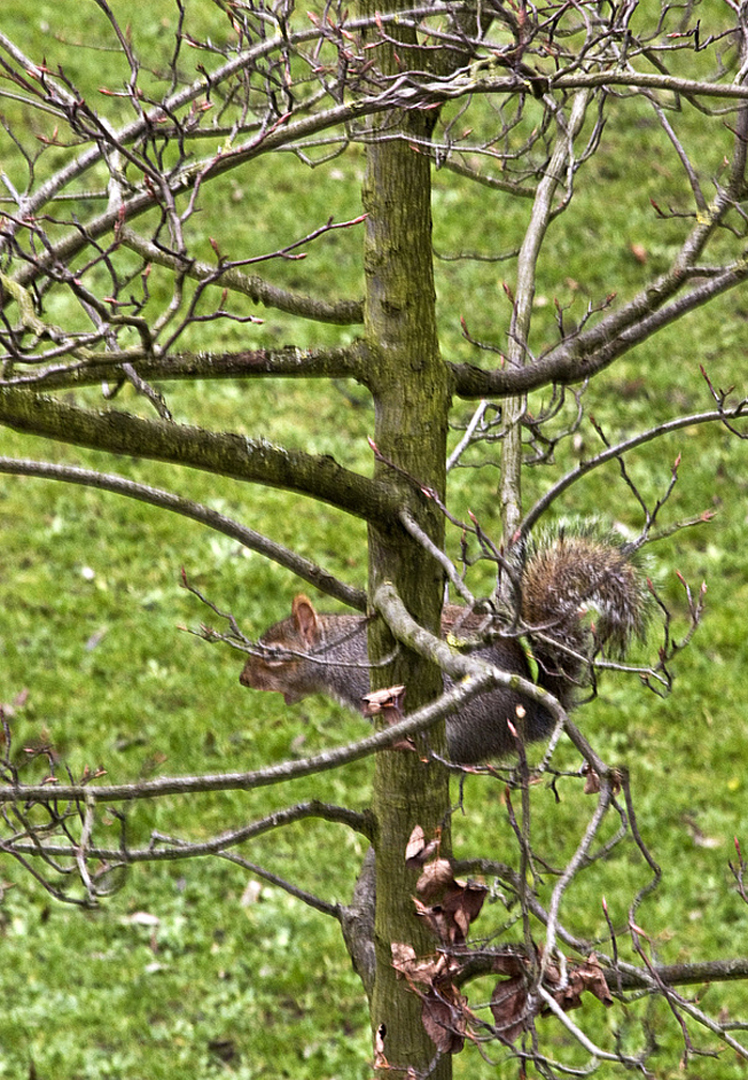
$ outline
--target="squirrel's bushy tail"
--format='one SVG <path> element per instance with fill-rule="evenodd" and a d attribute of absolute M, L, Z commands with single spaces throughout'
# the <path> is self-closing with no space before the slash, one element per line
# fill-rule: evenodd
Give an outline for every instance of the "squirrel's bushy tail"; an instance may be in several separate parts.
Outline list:
<path fill-rule="evenodd" d="M 522 621 L 529 629 L 537 628 L 546 635 L 586 656 L 591 656 L 596 645 L 604 646 L 609 656 L 622 657 L 635 637 L 644 638 L 652 606 L 652 597 L 639 553 L 617 535 L 593 521 L 584 521 L 545 532 L 528 543 L 521 580 L 522 592 Z"/>

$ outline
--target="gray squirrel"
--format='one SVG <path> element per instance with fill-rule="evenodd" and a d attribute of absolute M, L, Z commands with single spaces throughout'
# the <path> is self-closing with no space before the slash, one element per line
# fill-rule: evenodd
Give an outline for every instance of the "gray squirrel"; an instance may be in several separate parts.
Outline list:
<path fill-rule="evenodd" d="M 531 679 L 554 695 L 566 710 L 573 708 L 578 687 L 589 681 L 589 661 L 600 646 L 611 656 L 622 658 L 634 637 L 644 638 L 650 609 L 647 579 L 636 563 L 636 554 L 614 535 L 601 535 L 598 528 L 584 525 L 574 530 L 562 529 L 527 548 L 518 579 L 520 625 L 513 635 L 504 619 L 504 633 L 470 651 L 505 671 Z M 289 706 L 314 693 L 322 693 L 360 711 L 363 697 L 369 693 L 366 615 L 320 614 L 305 595 L 294 598 L 291 615 L 269 628 L 261 638 L 257 652 L 249 655 L 239 681 L 251 689 L 280 692 Z M 448 750 L 452 761 L 468 764 L 511 755 L 517 743 L 506 721 L 516 724 L 518 706 L 524 710 L 524 739 L 537 740 L 549 735 L 555 725 L 551 714 L 540 704 L 503 686 L 475 698 L 446 720 Z M 442 614 L 442 638 L 461 637 L 485 624 L 485 617 L 456 605 L 446 605 Z M 589 608 L 596 612 L 592 630 L 584 616 Z M 453 684 L 445 675 L 445 688 Z"/>

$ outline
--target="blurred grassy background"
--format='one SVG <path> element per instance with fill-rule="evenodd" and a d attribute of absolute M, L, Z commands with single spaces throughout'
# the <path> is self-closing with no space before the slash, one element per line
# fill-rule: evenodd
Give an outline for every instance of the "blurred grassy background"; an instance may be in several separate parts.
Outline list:
<path fill-rule="evenodd" d="M 48 740 L 72 773 L 102 765 L 113 782 L 149 775 L 247 769 L 352 739 L 366 730 L 362 721 L 324 700 L 310 700 L 289 711 L 276 695 L 251 694 L 238 685 L 241 657 L 180 631 L 205 619 L 206 611 L 180 587 L 180 568 L 253 637 L 286 612 L 298 584 L 289 574 L 192 522 L 109 495 L 29 479 L 0 477 L 0 700 L 11 703 L 25 687 L 29 698 L 12 719 L 15 753 Z M 53 902 L 27 873 L 4 859 L 0 913 L 0 1076 L 71 1080 L 106 1077 L 153 1080 L 173 1075 L 318 1078 L 367 1076 L 370 1050 L 364 1001 L 334 924 L 272 887 L 248 888 L 247 872 L 217 861 L 135 867 L 124 888 L 95 914 Z M 623 678 L 606 678 L 600 698 L 578 718 L 601 754 L 630 766 L 641 832 L 665 872 L 663 886 L 636 914 L 665 962 L 746 953 L 745 909 L 733 891 L 727 864 L 735 834 L 748 846 L 745 766 L 745 448 L 724 429 L 693 427 L 629 455 L 630 471 L 648 501 L 664 493 L 676 455 L 683 458 L 667 521 L 717 509 L 713 524 L 673 535 L 653 553 L 653 574 L 685 629 L 679 570 L 694 587 L 709 581 L 709 612 L 692 648 L 675 662 L 676 693 L 662 701 Z M 686 205 L 687 187 L 649 114 L 629 101 L 605 129 L 602 149 L 579 177 L 579 201 L 551 228 L 536 300 L 537 348 L 553 339 L 555 298 L 576 318 L 613 291 L 626 298 L 668 264 L 688 223 L 658 220 L 649 203 Z M 586 397 L 611 440 L 711 404 L 698 364 L 705 364 L 714 383 L 745 394 L 746 294 L 725 297 L 642 347 L 599 378 Z M 229 258 L 262 253 L 303 235 L 333 213 L 337 221 L 360 213 L 361 151 L 313 171 L 282 154 L 213 184 L 187 229 L 197 257 L 211 259 L 210 236 Z M 176 418 L 333 454 L 348 466 L 368 471 L 373 416 L 360 388 L 270 380 L 164 387 Z M 365 532 L 360 523 L 305 500 L 159 464 L 110 459 L 1 430 L 0 453 L 88 464 L 163 486 L 219 508 L 358 584 L 366 582 Z M 153 830 L 205 837 L 307 796 L 364 807 L 371 764 L 358 763 L 280 791 L 202 796 L 190 804 L 175 798 L 128 809 L 128 834 L 142 843 Z M 96 4 L 61 5 L 4 0 L 2 29 L 34 57 L 65 68 L 87 94 L 127 77 L 116 53 L 91 46 L 114 41 Z M 475 337 L 502 345 L 510 313 L 501 281 L 512 281 L 512 264 L 459 260 L 436 264 L 444 357 L 482 362 L 460 333 L 461 315 Z M 329 899 L 347 900 L 363 850 L 361 840 L 329 825 L 307 823 L 253 842 L 245 856 Z M 528 209 L 441 171 L 434 176 L 435 249 L 492 255 L 517 245 Z M 600 900 L 605 895 L 614 921 L 623 921 L 632 892 L 648 879 L 641 859 L 629 842 L 575 883 L 565 913 L 572 930 L 585 935 L 604 931 Z M 349 229 L 315 242 L 303 262 L 266 264 L 271 281 L 319 295 L 361 296 L 360 233 Z M 272 311 L 262 326 L 212 323 L 195 326 L 184 346 L 217 350 L 270 344 L 337 345 L 355 337 L 355 329 L 296 324 Z M 506 858 L 510 840 L 500 785 L 469 777 L 453 833 L 457 852 Z M 533 790 L 535 843 L 556 867 L 572 851 L 590 808 L 576 781 L 559 783 L 560 803 L 545 785 Z M 649 1013 L 662 1048 L 652 1062 L 658 1077 L 678 1076 L 679 1032 L 660 1005 L 602 1010 L 592 1003 L 576 1019 L 595 1037 L 635 1044 L 640 1016 Z M 612 465 L 573 487 L 554 514 L 598 514 L 635 530 L 639 511 Z M 176 16 L 172 2 L 153 0 L 144 8 L 112 4 L 133 26 L 134 48 L 158 68 L 171 53 Z M 459 516 L 471 509 L 495 536 L 494 469 L 460 469 L 450 480 L 451 505 Z M 730 133 L 708 130 L 697 115 L 687 131 L 704 184 L 718 171 Z M 526 479 L 527 505 L 598 442 L 587 423 L 578 444 Z M 748 989 L 726 985 L 709 987 L 703 1007 L 732 1016 L 748 1014 Z M 228 32 L 219 8 L 205 2 L 188 6 L 195 36 Z M 741 1075 L 744 1066 L 726 1054 L 699 1061 L 690 1075 L 718 1080 Z M 2 107 L 31 147 L 42 121 L 7 100 Z M 470 1049 L 456 1060 L 456 1076 L 503 1076 Z M 2 166 L 23 184 L 8 137 L 0 133 Z M 487 934 L 504 909 L 488 907 L 475 931 Z M 561 1029 L 552 1035 L 558 1054 L 574 1059 Z M 576 757 L 562 745 L 557 762 L 575 769 Z M 63 152 L 51 151 L 38 168 L 60 166 Z M 456 402 L 455 420 L 466 420 L 473 406 Z M 115 116 L 123 104 L 107 97 L 101 106 Z M 239 298 L 231 310 L 258 313 Z M 144 407 L 124 390 L 122 404 Z"/>

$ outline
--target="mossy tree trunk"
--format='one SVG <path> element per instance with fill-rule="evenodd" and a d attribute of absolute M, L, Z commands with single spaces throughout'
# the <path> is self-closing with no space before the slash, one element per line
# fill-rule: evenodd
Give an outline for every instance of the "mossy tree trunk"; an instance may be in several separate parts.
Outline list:
<path fill-rule="evenodd" d="M 413 492 L 422 484 L 444 494 L 449 383 L 438 345 L 432 258 L 430 160 L 421 148 L 433 129 L 434 113 L 414 111 L 378 117 L 368 152 L 363 204 L 367 213 L 365 261 L 366 285 L 365 327 L 372 358 L 369 383 L 376 409 L 377 478 L 403 492 L 403 502 L 413 503 Z M 441 827 L 444 850 L 448 845 L 449 776 L 441 765 L 424 762 L 418 755 L 396 750 L 378 755 L 375 778 L 377 893 L 375 934 L 377 971 L 372 1003 L 373 1030 L 385 1030 L 384 1049 L 389 1065 L 424 1070 L 437 1053 L 422 1024 L 420 999 L 393 972 L 391 943 L 408 942 L 421 954 L 433 951 L 434 941 L 414 912 L 413 898 L 417 872 L 405 866 L 405 846 L 414 825 L 421 825 L 428 836 Z M 443 582 L 439 564 L 396 523 L 382 519 L 369 527 L 369 596 L 384 580 L 393 583 L 412 616 L 422 625 L 436 631 L 439 627 Z M 443 685 L 438 668 L 401 649 L 392 664 L 374 670 L 374 685 L 406 684 L 406 707 L 409 712 L 437 696 Z M 421 501 L 420 525 L 439 547 L 444 541 L 444 520 L 425 497 Z M 371 632 L 370 651 L 375 659 L 391 653 L 395 643 L 379 619 Z M 377 48 L 377 60 L 385 77 L 399 69 L 396 46 Z M 444 722 L 428 734 L 429 745 L 438 751 L 445 749 Z M 431 1075 L 443 1079 L 451 1074 L 451 1060 L 444 1058 Z M 411 34 L 401 30 L 409 66 L 414 63 Z"/>

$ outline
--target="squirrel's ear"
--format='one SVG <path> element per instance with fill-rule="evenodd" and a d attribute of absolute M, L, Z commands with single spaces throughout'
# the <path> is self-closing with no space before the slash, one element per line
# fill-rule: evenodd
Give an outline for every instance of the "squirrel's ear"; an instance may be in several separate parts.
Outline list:
<path fill-rule="evenodd" d="M 301 594 L 294 598 L 292 606 L 292 614 L 297 631 L 308 644 L 314 644 L 318 640 L 319 634 L 318 619 L 316 611 L 311 601 L 305 595 Z"/>

